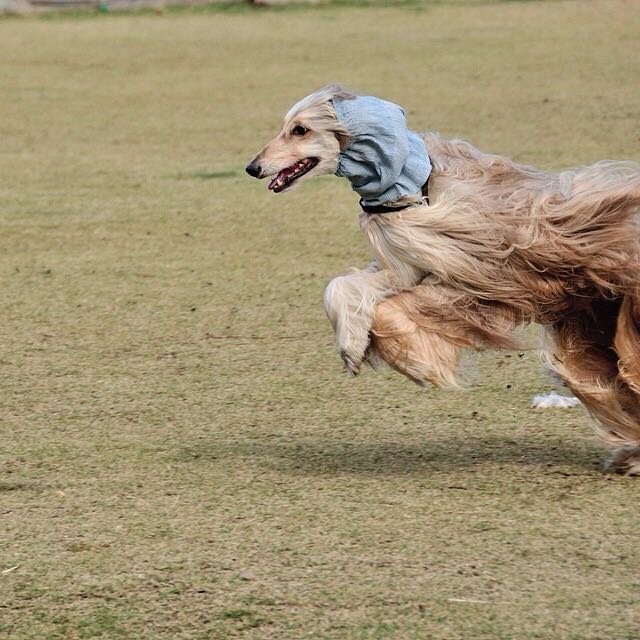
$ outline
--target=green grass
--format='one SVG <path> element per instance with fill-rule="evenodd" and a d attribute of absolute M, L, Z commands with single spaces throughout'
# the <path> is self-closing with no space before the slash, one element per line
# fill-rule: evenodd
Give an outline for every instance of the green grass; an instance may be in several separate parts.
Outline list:
<path fill-rule="evenodd" d="M 530 395 L 551 388 L 535 353 L 483 356 L 467 394 L 421 390 L 388 371 L 348 381 L 342 373 L 321 304 L 324 283 L 347 266 L 365 264 L 368 250 L 358 231 L 356 198 L 344 181 L 324 177 L 280 198 L 241 173 L 246 161 L 278 130 L 281 114 L 299 97 L 333 79 L 405 105 L 412 127 L 467 137 L 481 147 L 549 168 L 591 162 L 604 157 L 639 159 L 640 14 L 633 2 L 601 1 L 362 9 L 334 7 L 295 11 L 8 20 L 0 21 L 0 274 L 3 294 L 0 315 L 2 402 L 0 409 L 0 636 L 23 640 L 92 638 L 150 640 L 253 638 L 277 639 L 636 640 L 640 626 L 636 481 L 601 474 L 602 452 L 582 411 L 536 413 L 529 408 Z"/>

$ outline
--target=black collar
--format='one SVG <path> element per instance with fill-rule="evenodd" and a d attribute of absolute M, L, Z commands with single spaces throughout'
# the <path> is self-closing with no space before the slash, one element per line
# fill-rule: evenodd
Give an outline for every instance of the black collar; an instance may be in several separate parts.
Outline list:
<path fill-rule="evenodd" d="M 403 204 L 395 206 L 391 205 L 372 205 L 374 206 L 365 205 L 361 198 L 359 203 L 363 212 L 364 212 L 370 215 L 375 214 L 381 214 L 397 212 L 413 206 L 416 204 L 411 203 Z M 429 175 L 421 190 L 423 198 L 427 205 L 429 205 L 428 187 L 430 175 Z"/>

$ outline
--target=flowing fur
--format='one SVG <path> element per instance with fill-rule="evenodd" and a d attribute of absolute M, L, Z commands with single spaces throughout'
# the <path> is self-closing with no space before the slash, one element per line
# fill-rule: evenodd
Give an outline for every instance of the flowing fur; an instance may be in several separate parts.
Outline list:
<path fill-rule="evenodd" d="M 349 372 L 357 375 L 362 361 L 381 359 L 417 383 L 458 386 L 461 354 L 466 350 L 518 348 L 517 329 L 530 322 L 544 326 L 543 354 L 551 370 L 562 379 L 595 418 L 597 434 L 619 449 L 609 464 L 613 471 L 640 475 L 640 248 L 638 222 L 640 215 L 640 168 L 634 163 L 608 161 L 562 173 L 550 173 L 516 163 L 505 157 L 483 153 L 461 140 L 445 140 L 431 133 L 423 135 L 433 166 L 429 184 L 429 206 L 416 197 L 400 212 L 359 216 L 361 227 L 371 246 L 375 261 L 364 270 L 354 270 L 332 281 L 325 292 L 325 306 L 337 335 L 337 345 Z M 315 112 L 331 120 L 331 96 L 343 90 L 333 86 L 303 100 L 287 116 L 285 128 L 273 144 L 281 164 L 288 122 L 310 120 Z M 337 161 L 336 137 L 343 148 L 345 132 L 333 133 L 333 145 L 320 129 L 314 139 L 314 153 L 324 145 L 326 167 Z M 257 158 L 273 158 L 268 144 Z"/>
<path fill-rule="evenodd" d="M 510 348 L 513 330 L 531 321 L 547 327 L 543 353 L 548 364 L 596 418 L 596 431 L 606 441 L 622 448 L 610 463 L 613 470 L 640 474 L 640 289 L 637 283 L 640 268 L 637 220 L 640 209 L 640 170 L 631 163 L 602 162 L 591 167 L 555 175 L 518 165 L 505 158 L 483 154 L 462 141 L 447 142 L 431 134 L 424 136 L 434 164 L 434 183 L 438 182 L 438 193 L 428 208 L 418 207 L 382 216 L 361 216 L 362 227 L 381 263 L 398 272 L 408 265 L 430 265 L 429 280 L 380 304 L 372 326 L 374 347 L 385 361 L 414 380 L 456 385 L 458 361 L 452 349 Z M 444 357 L 443 341 L 451 346 Z"/>

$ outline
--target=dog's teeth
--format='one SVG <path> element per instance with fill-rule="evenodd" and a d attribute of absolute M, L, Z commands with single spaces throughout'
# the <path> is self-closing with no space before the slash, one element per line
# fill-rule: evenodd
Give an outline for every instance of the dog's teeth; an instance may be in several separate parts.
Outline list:
<path fill-rule="evenodd" d="M 298 161 L 292 165 L 286 168 L 281 170 L 275 178 L 273 178 L 268 187 L 271 190 L 278 192 L 287 188 L 300 176 L 306 173 L 317 164 L 317 160 L 309 158 L 305 158 Z"/>

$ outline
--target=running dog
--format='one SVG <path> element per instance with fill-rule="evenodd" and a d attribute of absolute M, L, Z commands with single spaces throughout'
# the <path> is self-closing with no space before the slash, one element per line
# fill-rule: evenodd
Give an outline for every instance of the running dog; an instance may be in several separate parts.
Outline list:
<path fill-rule="evenodd" d="M 530 322 L 544 327 L 542 351 L 547 364 L 594 416 L 596 432 L 616 450 L 607 465 L 611 471 L 640 476 L 640 166 L 630 162 L 607 161 L 557 174 L 518 164 L 505 157 L 483 153 L 462 140 L 446 140 L 434 133 L 416 134 L 407 128 L 403 110 L 395 104 L 370 96 L 357 96 L 334 84 L 303 98 L 287 113 L 281 132 L 247 165 L 247 173 L 257 178 L 271 177 L 268 188 L 279 194 L 318 174 L 345 176 L 360 196 L 360 226 L 371 246 L 374 261 L 363 269 L 354 269 L 328 283 L 323 301 L 336 335 L 337 348 L 349 373 L 357 376 L 363 363 L 381 360 L 420 385 L 458 386 L 461 353 L 466 350 L 518 348 L 517 329 Z"/>

